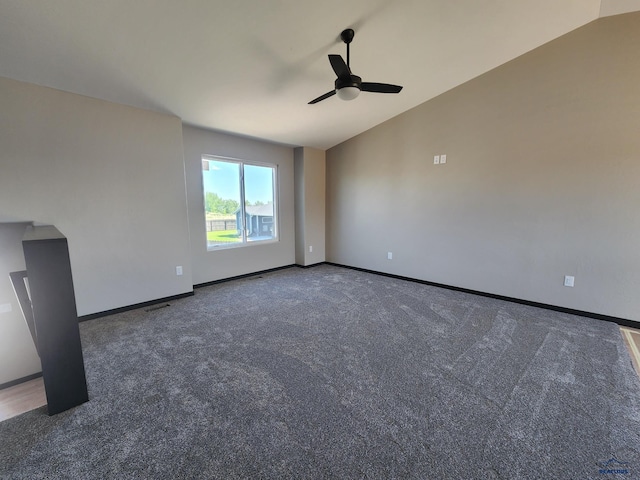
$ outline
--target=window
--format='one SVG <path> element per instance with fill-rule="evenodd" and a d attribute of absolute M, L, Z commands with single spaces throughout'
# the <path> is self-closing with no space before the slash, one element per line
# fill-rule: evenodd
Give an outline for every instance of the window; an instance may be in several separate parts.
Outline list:
<path fill-rule="evenodd" d="M 277 173 L 277 167 L 273 165 L 244 162 L 239 160 L 209 156 L 203 156 L 202 161 L 204 201 L 207 244 L 207 250 L 247 245 L 251 243 L 277 240 L 277 213 L 275 197 Z"/>

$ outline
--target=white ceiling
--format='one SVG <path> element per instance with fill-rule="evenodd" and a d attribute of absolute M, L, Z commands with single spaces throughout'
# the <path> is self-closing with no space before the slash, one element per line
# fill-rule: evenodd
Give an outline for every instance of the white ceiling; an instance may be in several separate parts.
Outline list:
<path fill-rule="evenodd" d="M 190 124 L 290 145 L 327 149 L 532 49 L 599 17 L 640 9 L 640 0 L 236 0 L 0 0 L 0 76 L 11 78 L 120 103 L 173 114 Z M 338 35 L 347 26 L 357 31 L 351 47 L 351 69 L 365 81 L 401 84 L 405 89 L 398 95 L 364 93 L 349 103 L 334 97 L 312 106 L 306 102 L 332 89 L 335 76 L 326 57 L 328 53 L 346 54 Z"/>

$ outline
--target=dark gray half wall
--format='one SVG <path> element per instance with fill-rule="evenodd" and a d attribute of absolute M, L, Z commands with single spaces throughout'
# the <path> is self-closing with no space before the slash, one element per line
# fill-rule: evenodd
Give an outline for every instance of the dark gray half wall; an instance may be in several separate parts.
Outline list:
<path fill-rule="evenodd" d="M 414 109 L 327 151 L 327 261 L 401 275 L 500 295 L 640 321 L 640 188 L 640 82 L 640 14 L 634 13 L 597 20 L 458 87 Z M 574 288 L 563 287 L 564 275 L 575 276 Z M 447 163 L 434 166 L 434 155 L 447 154 Z"/>

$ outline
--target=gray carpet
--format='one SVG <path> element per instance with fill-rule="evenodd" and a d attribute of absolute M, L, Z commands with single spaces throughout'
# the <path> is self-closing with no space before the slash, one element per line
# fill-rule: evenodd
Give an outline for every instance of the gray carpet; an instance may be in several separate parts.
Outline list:
<path fill-rule="evenodd" d="M 616 325 L 350 270 L 326 265 L 306 269 L 293 268 L 195 290 L 197 294 L 155 311 L 136 310 L 80 324 L 91 402 L 50 418 L 43 408 L 0 423 L 0 479 L 267 478 L 575 479 L 640 478 L 640 385 Z M 605 473 L 613 469 L 629 471 L 629 475 Z"/>

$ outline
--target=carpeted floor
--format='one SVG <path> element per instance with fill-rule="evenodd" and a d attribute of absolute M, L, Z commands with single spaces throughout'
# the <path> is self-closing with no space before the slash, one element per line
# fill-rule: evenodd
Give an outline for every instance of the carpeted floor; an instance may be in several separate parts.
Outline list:
<path fill-rule="evenodd" d="M 195 295 L 151 312 L 136 310 L 80 324 L 91 402 L 50 418 L 42 408 L 0 423 L 0 479 L 259 478 L 581 479 L 640 478 L 640 387 L 617 325 L 326 265 L 306 269 L 293 268 L 195 290 Z M 606 473 L 614 469 L 629 471 L 628 475 Z"/>

